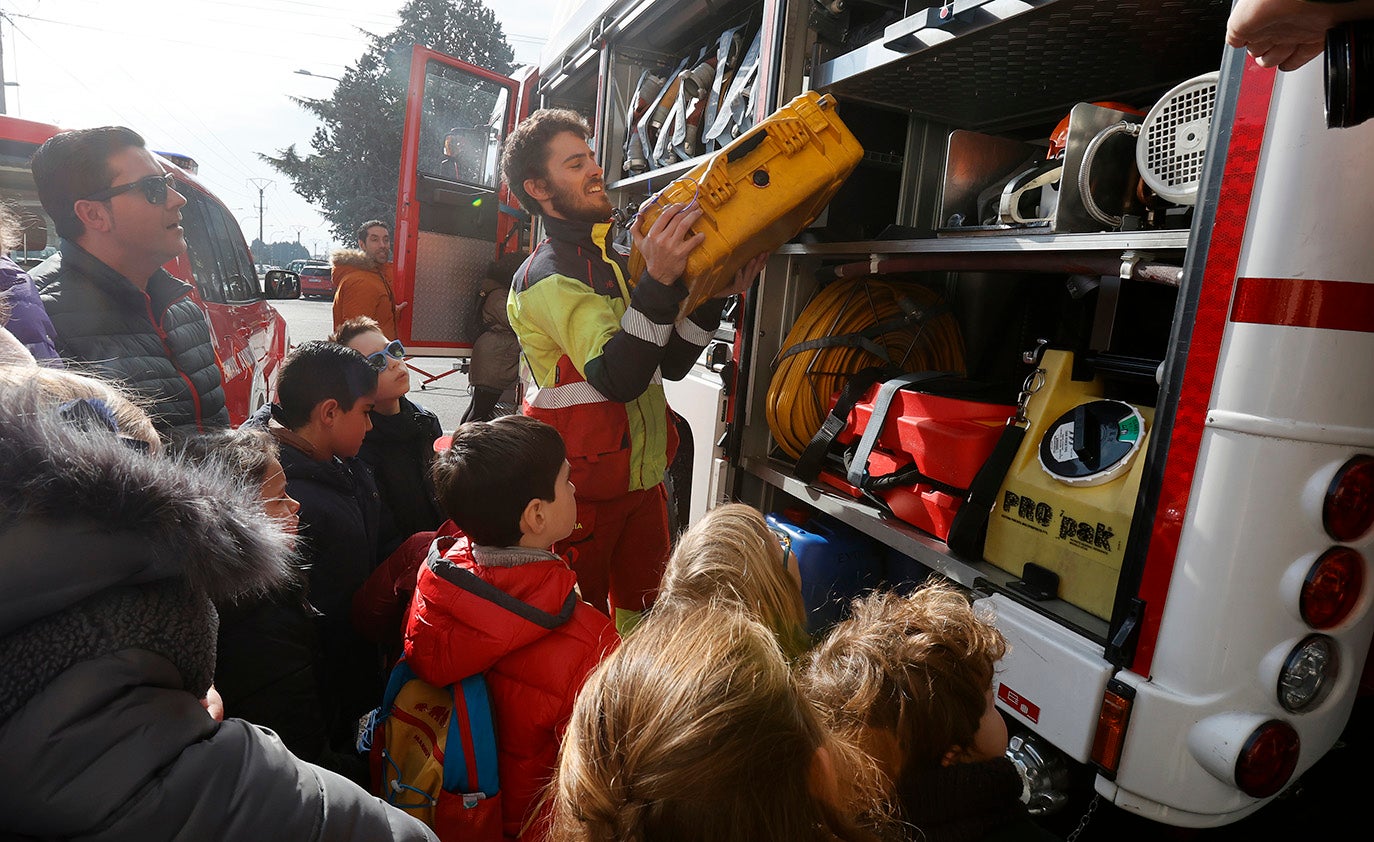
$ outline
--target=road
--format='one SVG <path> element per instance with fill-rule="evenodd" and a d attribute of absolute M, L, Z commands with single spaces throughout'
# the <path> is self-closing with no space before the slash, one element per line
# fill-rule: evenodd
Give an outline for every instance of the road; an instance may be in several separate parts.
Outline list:
<path fill-rule="evenodd" d="M 411 387 L 409 399 L 437 414 L 446 432 L 450 432 L 460 421 L 470 402 L 467 375 L 452 369 L 456 359 L 447 357 L 418 357 L 408 360 L 411 370 Z M 288 325 L 292 345 L 316 339 L 326 339 L 332 329 L 332 305 L 330 301 L 301 299 L 269 302 L 283 315 Z M 426 373 L 443 376 L 426 385 Z"/>

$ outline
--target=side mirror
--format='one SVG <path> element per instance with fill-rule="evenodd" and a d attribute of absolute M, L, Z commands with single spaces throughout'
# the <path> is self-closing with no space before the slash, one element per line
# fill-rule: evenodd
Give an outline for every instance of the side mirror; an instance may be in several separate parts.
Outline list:
<path fill-rule="evenodd" d="M 290 270 L 268 270 L 264 277 L 264 297 L 270 299 L 300 299 L 300 288 L 298 275 Z"/>

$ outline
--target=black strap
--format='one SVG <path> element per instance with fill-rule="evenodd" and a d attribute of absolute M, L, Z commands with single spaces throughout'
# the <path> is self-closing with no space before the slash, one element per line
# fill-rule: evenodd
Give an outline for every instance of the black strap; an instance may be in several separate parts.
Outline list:
<path fill-rule="evenodd" d="M 1009 423 L 1004 429 L 992 453 L 979 470 L 970 486 L 968 496 L 954 517 L 946 543 L 953 553 L 964 558 L 982 561 L 987 521 L 996 502 L 998 493 L 1025 435 L 1025 427 Z"/>
<path fill-rule="evenodd" d="M 852 347 L 861 348 L 887 363 L 892 363 L 885 349 L 871 340 L 892 331 L 909 327 L 913 324 L 920 325 L 949 311 L 948 306 L 942 303 L 925 310 L 918 309 L 911 300 L 904 297 L 897 302 L 904 311 L 904 315 L 879 323 L 873 324 L 861 331 L 818 338 L 797 343 L 784 350 L 778 358 L 778 362 L 798 353 L 832 347 Z"/>
<path fill-rule="evenodd" d="M 795 473 L 798 478 L 807 483 L 814 482 L 818 476 L 831 445 L 846 425 L 848 417 L 854 406 L 873 384 L 893 375 L 895 370 L 886 366 L 877 366 L 863 369 L 853 375 L 843 388 L 834 406 L 797 461 Z"/>
<path fill-rule="evenodd" d="M 933 379 L 958 376 L 950 372 L 940 371 L 927 371 L 903 374 L 889 379 L 882 384 L 875 398 L 872 413 L 867 423 L 849 467 L 846 478 L 848 483 L 857 488 L 864 488 L 868 479 L 867 462 L 883 425 L 894 395 L 904 387 Z"/>

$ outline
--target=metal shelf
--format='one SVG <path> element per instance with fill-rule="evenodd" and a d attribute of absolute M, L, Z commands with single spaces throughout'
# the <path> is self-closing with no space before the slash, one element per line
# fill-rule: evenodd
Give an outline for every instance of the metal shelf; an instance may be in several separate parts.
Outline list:
<path fill-rule="evenodd" d="M 1107 639 L 1109 625 L 1106 621 L 1062 600 L 1031 601 L 1006 586 L 1019 578 L 984 561 L 970 562 L 953 557 L 945 543 L 901 521 L 885 516 L 874 507 L 805 483 L 791 475 L 791 466 L 782 461 L 745 458 L 742 468 L 754 477 L 823 512 L 832 516 L 969 589 L 994 590 L 1051 617 L 1096 641 L 1103 642 Z"/>
<path fill-rule="evenodd" d="M 814 87 L 837 95 L 905 111 L 956 127 L 987 130 L 1056 121 L 1078 102 L 1108 99 L 1131 101 L 1144 108 L 1174 83 L 1217 68 L 1223 58 L 1225 23 L 1233 0 L 958 0 L 952 21 L 939 21 L 940 2 L 889 26 L 880 39 L 820 64 L 811 80 Z"/>
<path fill-rule="evenodd" d="M 1021 234 L 955 235 L 918 239 L 896 240 L 878 240 L 836 243 L 788 243 L 779 248 L 778 254 L 825 256 L 857 256 L 937 253 L 1009 253 L 1039 251 L 1056 252 L 1093 252 L 1135 250 L 1155 253 L 1186 250 L 1190 236 L 1189 230 L 1025 235 Z"/>

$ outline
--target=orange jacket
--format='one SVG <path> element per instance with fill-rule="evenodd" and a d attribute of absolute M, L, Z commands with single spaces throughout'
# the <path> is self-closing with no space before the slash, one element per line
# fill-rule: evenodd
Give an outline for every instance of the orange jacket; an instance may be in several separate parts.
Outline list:
<path fill-rule="evenodd" d="M 392 288 L 393 265 L 389 263 L 377 268 L 361 250 L 338 250 L 331 256 L 332 276 L 335 288 L 333 307 L 333 326 L 336 331 L 344 321 L 356 316 L 368 316 L 377 321 L 383 334 L 389 339 L 398 339 L 396 302 Z"/>

